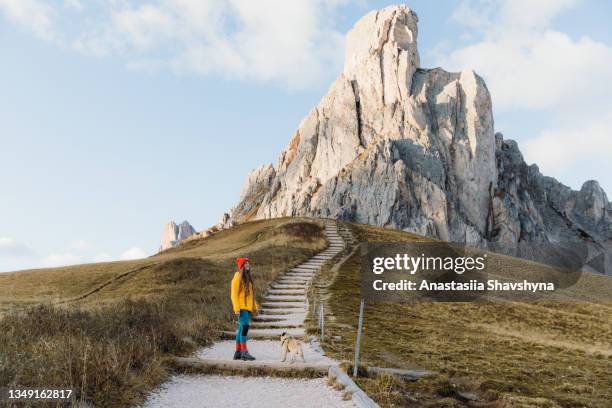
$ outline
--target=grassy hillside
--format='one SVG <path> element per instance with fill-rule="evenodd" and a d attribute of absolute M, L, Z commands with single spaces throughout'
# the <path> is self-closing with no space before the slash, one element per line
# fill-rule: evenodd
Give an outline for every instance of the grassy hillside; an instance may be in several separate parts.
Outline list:
<path fill-rule="evenodd" d="M 472 406 L 517 407 L 609 407 L 612 394 L 612 303 L 538 301 L 526 303 L 508 302 L 480 303 L 370 303 L 366 304 L 361 355 L 364 363 L 384 367 L 429 369 L 441 374 L 414 382 L 404 382 L 391 377 L 359 378 L 359 384 L 383 406 L 451 407 Z M 334 275 L 328 270 L 323 272 L 323 281 L 334 279 L 328 290 L 328 310 L 331 315 L 326 330 L 329 335 L 324 346 L 335 358 L 352 361 L 353 357 L 360 296 L 360 251 L 356 250 Z M 413 234 L 354 224 L 348 224 L 359 241 L 399 242 L 403 241 L 428 240 Z M 587 293 L 609 298 L 612 294 L 612 278 L 585 274 L 565 298 L 583 299 Z M 516 273 L 528 273 L 533 264 L 515 258 L 499 257 L 507 270 Z M 466 397 L 477 397 L 477 401 L 469 401 Z"/>
<path fill-rule="evenodd" d="M 325 247 L 321 223 L 295 217 L 245 223 L 207 238 L 188 241 L 178 247 L 143 260 L 25 271 L 0 275 L 0 385 L 38 386 L 47 385 L 75 387 L 81 397 L 100 406 L 122 406 L 140 403 L 148 391 L 168 377 L 167 357 L 185 354 L 218 338 L 220 329 L 233 328 L 228 292 L 235 257 L 247 255 L 252 259 L 256 287 L 264 288 L 277 274 Z M 558 302 L 548 301 L 524 303 L 367 303 L 362 344 L 362 360 L 365 364 L 388 367 L 430 369 L 440 375 L 415 382 L 404 382 L 391 377 L 359 378 L 358 383 L 383 406 L 409 406 L 574 407 L 607 407 L 612 396 L 612 303 Z M 329 315 L 325 348 L 333 357 L 351 362 L 353 357 L 360 291 L 360 253 L 357 249 L 336 272 L 324 267 L 314 287 L 325 288 Z M 400 242 L 429 240 L 412 234 L 356 224 L 343 224 L 351 228 L 358 241 Z M 587 295 L 611 296 L 612 278 L 585 274 L 566 296 L 583 300 Z M 534 266 L 525 261 L 506 257 L 494 258 L 515 274 L 527 273 Z M 478 400 L 467 401 L 469 394 Z"/>
<path fill-rule="evenodd" d="M 232 328 L 232 313 L 229 298 L 229 283 L 235 269 L 234 259 L 239 256 L 249 256 L 252 262 L 256 288 L 264 288 L 279 272 L 306 259 L 326 246 L 320 223 L 311 220 L 284 218 L 246 223 L 203 239 L 192 240 L 163 253 L 143 260 L 83 265 L 62 268 L 31 270 L 0 275 L 0 385 L 28 387 L 61 386 L 76 388 L 80 397 L 99 406 L 124 406 L 141 402 L 148 391 L 169 376 L 163 361 L 169 356 L 187 353 L 218 338 L 220 330 Z"/>

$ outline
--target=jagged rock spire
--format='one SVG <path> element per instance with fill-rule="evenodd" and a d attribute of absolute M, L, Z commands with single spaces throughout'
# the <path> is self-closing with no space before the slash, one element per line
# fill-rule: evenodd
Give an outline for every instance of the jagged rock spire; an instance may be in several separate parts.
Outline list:
<path fill-rule="evenodd" d="M 418 19 L 415 13 L 401 4 L 372 12 L 360 19 L 347 35 L 344 69 L 317 106 L 303 120 L 280 157 L 276 167 L 262 166 L 249 175 L 239 202 L 224 221 L 224 226 L 249 219 L 285 216 L 324 216 L 407 230 L 449 241 L 475 243 L 587 239 L 608 243 L 612 238 L 611 206 L 601 187 L 590 182 L 580 191 L 574 191 L 550 178 L 542 176 L 536 167 L 526 165 L 515 143 L 495 134 L 491 98 L 485 82 L 470 69 L 456 74 L 440 69 L 421 69 L 417 45 Z"/>

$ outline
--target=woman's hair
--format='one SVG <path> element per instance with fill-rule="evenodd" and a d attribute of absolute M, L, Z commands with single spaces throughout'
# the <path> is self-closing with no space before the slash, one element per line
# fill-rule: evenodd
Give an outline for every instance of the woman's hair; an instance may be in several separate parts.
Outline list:
<path fill-rule="evenodd" d="M 254 286 L 252 278 L 250 271 L 243 267 L 242 269 L 241 267 L 241 275 L 240 290 L 244 290 L 244 293 L 245 301 L 246 303 L 246 298 L 252 288 L 254 291 Z"/>

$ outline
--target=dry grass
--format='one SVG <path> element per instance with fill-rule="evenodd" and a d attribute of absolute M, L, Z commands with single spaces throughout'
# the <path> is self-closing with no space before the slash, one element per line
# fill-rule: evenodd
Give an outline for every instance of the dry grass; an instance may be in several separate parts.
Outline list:
<path fill-rule="evenodd" d="M 256 290 L 267 286 L 279 272 L 303 261 L 326 246 L 320 224 L 309 220 L 284 218 L 246 223 L 206 238 L 191 240 L 178 247 L 144 260 L 27 271 L 0 275 L 0 302 L 5 314 L 0 320 L 0 385 L 25 387 L 58 386 L 75 388 L 79 397 L 98 406 L 108 407 L 133 405 L 141 402 L 148 391 L 168 377 L 170 367 L 165 363 L 172 356 L 186 354 L 219 338 L 220 330 L 231 328 L 233 315 L 229 299 L 229 283 L 235 269 L 233 262 L 237 256 L 249 256 L 252 262 Z"/>
<path fill-rule="evenodd" d="M 420 368 L 440 372 L 437 376 L 415 382 L 408 382 L 386 376 L 375 378 L 358 378 L 359 385 L 383 406 L 418 406 L 571 407 L 609 407 L 612 391 L 612 303 L 604 303 L 539 301 L 530 303 L 503 302 L 489 303 L 370 303 L 366 305 L 361 357 L 364 364 L 401 368 Z M 360 251 L 342 265 L 330 289 L 329 307 L 336 320 L 328 322 L 325 349 L 338 359 L 352 361 L 359 306 L 360 276 Z M 422 238 L 411 234 L 373 227 L 350 224 L 360 241 L 408 241 Z M 583 299 L 586 292 L 612 293 L 612 278 L 586 275 L 570 294 L 578 299 Z M 468 401 L 464 393 L 474 393 L 478 401 Z M 514 259 L 512 264 L 524 269 L 523 261 Z M 334 335 L 342 338 L 332 340 Z"/>

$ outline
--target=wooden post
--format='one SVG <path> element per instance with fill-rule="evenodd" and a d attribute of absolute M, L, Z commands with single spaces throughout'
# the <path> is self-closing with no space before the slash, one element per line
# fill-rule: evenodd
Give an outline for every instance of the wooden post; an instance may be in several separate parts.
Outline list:
<path fill-rule="evenodd" d="M 357 377 L 358 372 L 358 368 L 360 348 L 360 344 L 362 331 L 362 327 L 364 310 L 364 303 L 365 303 L 363 299 L 361 299 L 360 306 L 359 318 L 358 323 L 358 329 L 356 342 L 355 353 L 353 372 L 353 377 Z"/>

